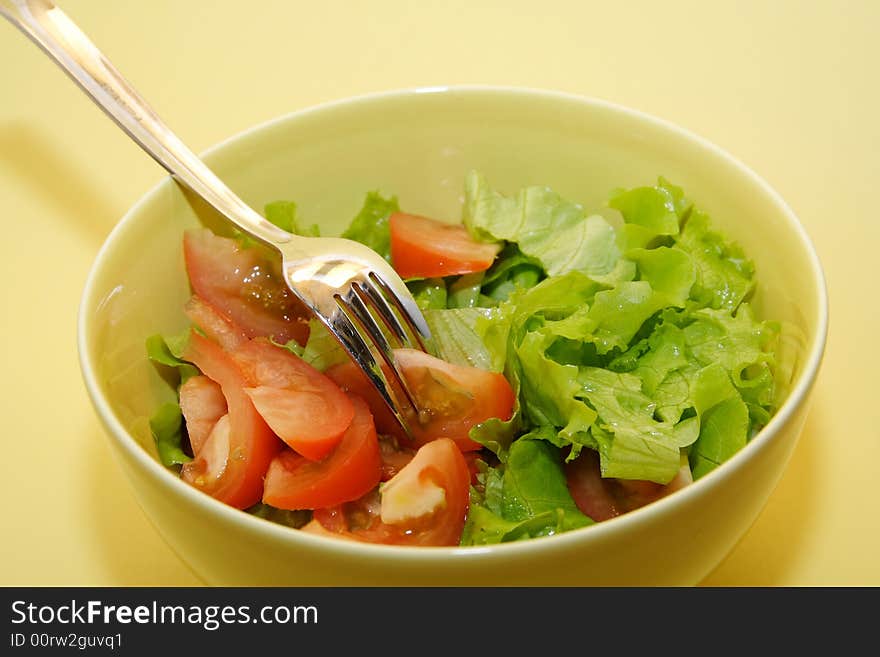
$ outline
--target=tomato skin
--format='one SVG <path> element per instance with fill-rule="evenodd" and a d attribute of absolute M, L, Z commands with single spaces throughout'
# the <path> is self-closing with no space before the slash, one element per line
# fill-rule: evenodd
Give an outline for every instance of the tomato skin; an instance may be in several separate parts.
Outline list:
<path fill-rule="evenodd" d="M 618 503 L 612 495 L 606 481 L 601 477 L 598 454 L 594 450 L 588 449 L 583 449 L 578 457 L 571 461 L 564 464 L 564 468 L 568 487 L 576 506 L 586 515 L 597 522 L 610 519 L 619 515 L 623 512 Z"/>
<path fill-rule="evenodd" d="M 364 401 L 353 397 L 354 417 L 338 446 L 322 461 L 310 461 L 289 449 L 284 450 L 271 462 L 266 473 L 262 502 L 277 508 L 292 510 L 307 509 L 334 506 L 359 498 L 377 486 L 380 480 L 382 466 L 378 441 L 371 414 Z"/>
<path fill-rule="evenodd" d="M 184 306 L 184 311 L 188 318 L 205 333 L 207 337 L 216 342 L 226 351 L 230 351 L 239 347 L 247 342 L 249 338 L 245 331 L 231 320 L 221 314 L 218 310 L 205 300 L 197 295 L 193 295 Z"/>
<path fill-rule="evenodd" d="M 463 452 L 481 449 L 481 445 L 471 440 L 468 436 L 471 428 L 488 419 L 495 417 L 505 421 L 511 418 L 515 404 L 515 396 L 509 383 L 502 374 L 452 364 L 417 350 L 401 349 L 395 351 L 396 362 L 403 371 L 416 397 L 422 414 L 427 413 L 427 422 L 411 421 L 416 445 L 422 445 L 441 437 L 451 438 Z"/>
<path fill-rule="evenodd" d="M 320 460 L 339 443 L 354 414 L 350 400 L 333 381 L 290 351 L 272 343 L 264 337 L 249 339 L 241 328 L 221 315 L 214 307 L 195 294 L 187 303 L 185 309 L 187 315 L 203 332 L 231 355 L 238 365 L 247 383 L 245 390 L 260 414 L 277 435 L 300 454 L 312 460 Z"/>
<path fill-rule="evenodd" d="M 232 352 L 232 357 L 239 365 L 249 385 L 245 390 L 258 411 L 277 435 L 299 454 L 313 461 L 321 460 L 338 445 L 352 422 L 355 412 L 351 399 L 329 378 L 296 355 L 264 338 L 254 338 Z"/>
<path fill-rule="evenodd" d="M 413 435 L 414 445 L 420 446 L 438 438 L 445 437 L 452 439 L 462 451 L 478 451 L 482 446 L 469 438 L 469 432 L 472 427 L 492 417 L 509 420 L 513 412 L 515 396 L 511 387 L 503 375 L 475 368 L 454 365 L 417 350 L 397 348 L 393 355 L 416 398 L 422 413 L 417 418 L 410 412 L 409 422 Z M 382 433 L 392 434 L 405 444 L 410 441 L 362 371 L 352 361 L 332 366 L 326 374 L 343 388 L 361 396 L 368 402 L 376 420 L 377 429 Z"/>
<path fill-rule="evenodd" d="M 326 529 L 324 525 L 320 523 L 317 519 L 313 519 L 299 529 L 301 531 L 315 535 L 334 538 L 339 538 L 347 540 L 357 540 L 342 534 Z"/>
<path fill-rule="evenodd" d="M 470 474 L 464 456 L 451 439 L 439 439 L 420 448 L 415 458 L 420 460 L 418 477 L 428 479 L 445 491 L 445 505 L 428 516 L 405 523 L 392 525 L 382 521 L 374 491 L 354 503 L 314 510 L 314 519 L 326 530 L 342 538 L 382 544 L 420 546 L 454 546 L 459 544 L 469 508 Z M 418 465 L 415 459 L 407 467 Z"/>
<path fill-rule="evenodd" d="M 606 478 L 601 477 L 599 457 L 594 450 L 584 449 L 578 457 L 564 465 L 568 488 L 578 508 L 585 514 L 597 522 L 610 519 L 646 505 L 682 488 L 693 481 L 689 467 L 684 464 L 674 479 L 665 485 L 649 481 Z"/>
<path fill-rule="evenodd" d="M 217 499 L 237 508 L 246 508 L 261 500 L 263 489 L 263 477 L 270 463 L 283 445 L 257 412 L 244 390 L 246 382 L 239 368 L 229 355 L 215 343 L 192 330 L 188 345 L 183 355 L 185 359 L 195 364 L 206 376 L 219 384 L 227 403 L 229 424 L 228 448 L 225 460 L 212 455 L 211 459 L 197 455 L 194 460 L 182 466 L 181 477 L 190 484 Z"/>
<path fill-rule="evenodd" d="M 350 361 L 329 367 L 324 373 L 343 390 L 364 400 L 368 405 L 378 433 L 394 436 L 402 446 L 412 446 L 412 441 L 404 432 L 378 392 L 360 368 Z"/>
<path fill-rule="evenodd" d="M 425 217 L 402 213 L 394 213 L 389 220 L 391 239 L 391 260 L 395 269 L 402 278 L 440 277 L 485 271 L 491 266 L 500 248 L 498 244 L 478 242 L 472 238 L 464 226 L 450 224 Z"/>
<path fill-rule="evenodd" d="M 270 337 L 283 344 L 293 339 L 303 345 L 307 339 L 309 312 L 287 287 L 280 273 L 280 258 L 263 246 L 257 245 L 245 248 L 238 240 L 218 236 L 207 229 L 186 231 L 184 235 L 184 254 L 187 273 L 194 293 L 205 300 L 221 314 L 236 325 L 241 327 L 249 338 L 264 336 Z"/>
<path fill-rule="evenodd" d="M 218 420 L 228 412 L 226 400 L 219 385 L 204 375 L 191 377 L 181 385 L 179 392 L 179 402 L 185 421 L 191 447 L 194 455 L 198 454 Z"/>

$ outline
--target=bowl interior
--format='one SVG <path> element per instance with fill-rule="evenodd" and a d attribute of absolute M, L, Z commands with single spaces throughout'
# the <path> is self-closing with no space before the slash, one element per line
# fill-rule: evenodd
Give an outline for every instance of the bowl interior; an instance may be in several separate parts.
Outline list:
<path fill-rule="evenodd" d="M 660 174 L 683 187 L 696 204 L 710 213 L 716 227 L 741 244 L 756 263 L 759 285 L 754 301 L 760 316 L 783 321 L 786 389 L 798 383 L 824 335 L 824 289 L 816 258 L 802 230 L 779 197 L 752 173 L 713 146 L 662 122 L 599 102 L 548 93 L 476 88 L 392 93 L 346 101 L 282 118 L 225 142 L 205 157 L 217 174 L 255 208 L 278 199 L 295 200 L 304 223 L 319 223 L 325 236 L 339 233 L 358 211 L 368 190 L 397 195 L 403 210 L 454 221 L 460 217 L 464 174 L 472 168 L 484 172 L 494 187 L 511 194 L 523 185 L 546 184 L 589 209 L 600 210 L 614 188 L 652 184 Z M 168 179 L 146 196 L 118 226 L 98 257 L 82 307 L 82 357 L 96 384 L 92 393 L 145 451 L 155 454 L 147 422 L 158 403 L 174 396 L 145 357 L 144 340 L 153 333 L 177 333 L 188 325 L 181 309 L 189 294 L 181 247 L 182 230 L 203 223 L 218 224 L 211 211 Z"/>

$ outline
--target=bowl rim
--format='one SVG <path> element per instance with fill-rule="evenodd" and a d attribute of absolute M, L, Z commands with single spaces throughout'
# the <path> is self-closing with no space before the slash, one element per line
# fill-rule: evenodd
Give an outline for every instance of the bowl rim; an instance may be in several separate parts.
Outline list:
<path fill-rule="evenodd" d="M 508 557 L 558 549 L 583 541 L 597 541 L 607 536 L 623 532 L 649 516 L 667 513 L 729 478 L 771 440 L 805 402 L 815 382 L 825 351 L 828 329 L 828 293 L 823 267 L 813 243 L 796 214 L 777 191 L 752 169 L 715 143 L 666 119 L 599 98 L 551 89 L 517 86 L 465 84 L 399 88 L 346 97 L 302 108 L 259 123 L 218 142 L 199 155 L 209 161 L 228 147 L 290 122 L 295 122 L 318 113 L 428 94 L 492 95 L 526 99 L 534 98 L 580 105 L 645 123 L 710 152 L 745 175 L 751 184 L 761 189 L 777 207 L 808 258 L 818 296 L 815 338 L 810 346 L 801 375 L 782 405 L 763 428 L 739 451 L 718 467 L 692 484 L 652 503 L 614 518 L 571 531 L 539 539 L 481 546 L 394 546 L 345 540 L 302 532 L 233 508 L 191 487 L 156 460 L 133 438 L 118 419 L 101 391 L 95 368 L 88 358 L 90 329 L 89 309 L 95 306 L 99 272 L 107 256 L 143 208 L 175 182 L 171 176 L 166 176 L 140 197 L 111 230 L 98 252 L 89 271 L 79 305 L 77 323 L 77 344 L 81 373 L 93 405 L 108 434 L 142 470 L 161 485 L 168 486 L 207 516 L 239 526 L 241 530 L 257 532 L 267 539 L 336 554 L 341 557 L 392 559 L 418 562 L 450 559 L 482 559 L 491 554 Z"/>

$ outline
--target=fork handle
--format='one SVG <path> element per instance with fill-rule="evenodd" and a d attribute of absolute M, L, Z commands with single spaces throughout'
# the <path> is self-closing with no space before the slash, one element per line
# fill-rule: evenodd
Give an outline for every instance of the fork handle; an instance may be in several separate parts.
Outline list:
<path fill-rule="evenodd" d="M 240 228 L 272 245 L 284 244 L 294 236 L 269 222 L 239 198 L 174 134 L 110 62 L 64 12 L 48 0 L 0 0 L 0 13 L 51 57 L 91 98 L 108 115 L 136 142 L 177 180 L 187 186 Z"/>

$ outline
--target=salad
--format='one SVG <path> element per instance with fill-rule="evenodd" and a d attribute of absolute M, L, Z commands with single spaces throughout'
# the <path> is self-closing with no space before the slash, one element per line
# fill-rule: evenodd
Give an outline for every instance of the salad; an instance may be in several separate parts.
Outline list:
<path fill-rule="evenodd" d="M 353 540 L 402 545 L 483 545 L 547 536 L 591 525 L 642 507 L 706 475 L 747 444 L 774 413 L 778 396 L 774 375 L 778 324 L 757 319 L 748 303 L 755 288 L 754 266 L 740 248 L 712 229 L 710 219 L 676 186 L 661 177 L 654 185 L 613 191 L 605 208 L 593 213 L 544 186 L 526 187 L 513 196 L 499 193 L 479 171 L 466 175 L 461 223 L 454 224 L 402 212 L 397 200 L 373 191 L 342 236 L 366 244 L 390 262 L 409 286 L 433 333 L 435 354 L 399 348 L 394 354 L 420 406 L 411 437 L 403 432 L 368 381 L 332 337 L 293 296 L 281 279 L 279 257 L 241 233 L 222 237 L 206 229 L 186 231 L 182 246 L 193 295 L 183 309 L 192 325 L 182 336 L 150 336 L 146 352 L 176 391 L 177 401 L 159 406 L 150 423 L 160 460 L 189 484 L 227 504 L 299 530 Z M 266 218 L 289 232 L 318 236 L 318 228 L 304 224 L 293 202 L 279 201 L 265 207 Z"/>

